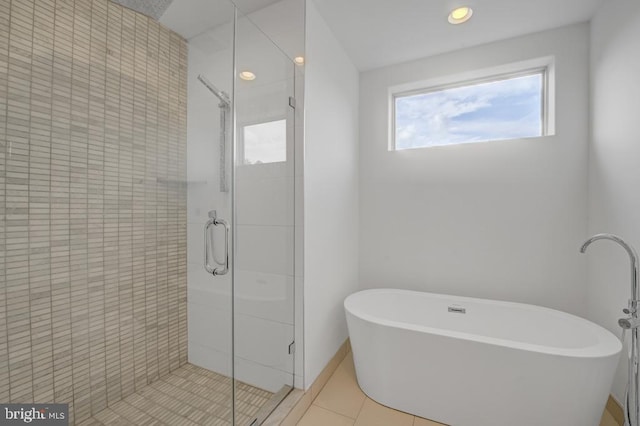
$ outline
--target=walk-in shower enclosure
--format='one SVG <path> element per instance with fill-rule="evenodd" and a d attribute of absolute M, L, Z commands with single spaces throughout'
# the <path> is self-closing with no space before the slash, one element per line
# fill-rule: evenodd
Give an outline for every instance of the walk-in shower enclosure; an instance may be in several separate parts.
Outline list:
<path fill-rule="evenodd" d="M 69 403 L 70 424 L 259 424 L 295 383 L 301 358 L 296 352 L 296 285 L 302 273 L 298 239 L 301 200 L 295 198 L 301 172 L 302 145 L 301 80 L 304 70 L 291 59 L 304 54 L 304 8 L 302 0 L 231 2 L 227 0 L 179 0 L 156 2 L 93 0 L 4 0 L 0 2 L 0 403 Z M 254 79 L 240 79 L 241 72 L 251 72 Z"/>

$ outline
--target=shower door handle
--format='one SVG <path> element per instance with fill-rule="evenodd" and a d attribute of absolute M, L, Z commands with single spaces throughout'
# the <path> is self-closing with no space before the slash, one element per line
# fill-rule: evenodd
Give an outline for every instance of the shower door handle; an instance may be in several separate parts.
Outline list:
<path fill-rule="evenodd" d="M 213 210 L 208 213 L 210 218 L 206 223 L 204 229 L 204 266 L 206 271 L 214 276 L 218 276 L 227 274 L 229 270 L 229 237 L 230 229 L 228 224 L 225 220 L 217 218 L 216 210 Z M 211 241 L 210 245 L 211 234 L 210 230 L 211 226 L 223 226 L 225 231 L 225 245 L 224 260 L 222 264 L 223 268 L 213 268 L 209 263 L 210 256 L 209 253 L 209 247 L 213 245 Z"/>
<path fill-rule="evenodd" d="M 212 273 L 215 276 L 224 275 L 228 273 L 229 269 L 229 239 L 230 229 L 228 224 L 226 220 L 214 218 L 213 226 L 223 226 L 225 234 L 225 248 L 224 255 L 223 268 L 215 268 Z"/>

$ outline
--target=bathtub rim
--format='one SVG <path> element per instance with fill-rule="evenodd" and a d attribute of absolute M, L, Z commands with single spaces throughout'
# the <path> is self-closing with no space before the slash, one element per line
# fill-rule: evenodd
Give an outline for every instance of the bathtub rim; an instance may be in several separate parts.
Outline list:
<path fill-rule="evenodd" d="M 361 320 L 383 326 L 414 331 L 487 344 L 557 356 L 579 358 L 604 358 L 619 355 L 622 351 L 622 343 L 613 333 L 601 326 L 584 318 L 561 311 L 537 305 L 489 299 L 477 298 L 403 289 L 379 288 L 358 291 L 346 297 L 343 304 L 346 312 Z M 515 307 L 528 310 L 532 309 L 546 311 L 573 321 L 578 321 L 595 333 L 598 339 L 598 343 L 594 345 L 576 348 L 566 348 L 551 346 L 546 346 L 450 330 L 420 325 L 387 319 L 365 312 L 360 309 L 354 309 L 355 299 L 367 293 L 398 293 L 426 295 L 440 299 L 449 299 L 461 302 L 488 302 L 499 305 Z"/>

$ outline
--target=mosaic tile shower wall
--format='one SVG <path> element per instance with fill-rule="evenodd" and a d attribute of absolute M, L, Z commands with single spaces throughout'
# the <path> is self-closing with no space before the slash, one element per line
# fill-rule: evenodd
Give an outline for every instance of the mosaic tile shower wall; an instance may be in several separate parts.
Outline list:
<path fill-rule="evenodd" d="M 186 144 L 187 44 L 182 38 L 145 16 L 105 0 L 1 0 L 0 5 L 0 402 L 70 402 L 71 417 L 77 423 L 187 362 L 186 271 Z"/>

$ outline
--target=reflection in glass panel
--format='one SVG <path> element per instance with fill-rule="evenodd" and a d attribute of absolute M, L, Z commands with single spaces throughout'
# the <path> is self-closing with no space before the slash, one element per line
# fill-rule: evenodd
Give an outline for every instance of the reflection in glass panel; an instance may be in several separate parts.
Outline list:
<path fill-rule="evenodd" d="M 244 164 L 260 164 L 286 161 L 286 120 L 280 120 L 245 126 L 243 129 L 244 153 Z"/>

